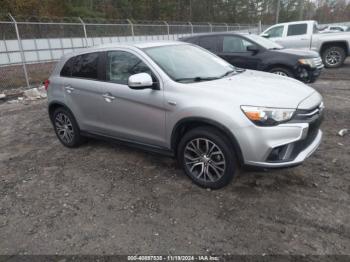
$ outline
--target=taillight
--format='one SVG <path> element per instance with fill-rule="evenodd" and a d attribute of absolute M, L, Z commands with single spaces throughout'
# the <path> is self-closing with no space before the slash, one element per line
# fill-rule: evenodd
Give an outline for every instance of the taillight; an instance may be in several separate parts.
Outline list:
<path fill-rule="evenodd" d="M 48 79 L 44 81 L 45 90 L 47 91 L 50 83 L 50 81 Z"/>

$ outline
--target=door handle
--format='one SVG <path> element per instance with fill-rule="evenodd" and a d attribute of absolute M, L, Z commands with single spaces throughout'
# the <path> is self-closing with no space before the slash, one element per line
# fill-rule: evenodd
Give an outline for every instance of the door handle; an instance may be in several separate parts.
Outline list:
<path fill-rule="evenodd" d="M 176 106 L 177 104 L 177 102 L 175 101 L 169 100 L 168 103 L 169 104 L 173 106 Z"/>
<path fill-rule="evenodd" d="M 66 92 L 70 94 L 71 93 L 74 91 L 74 88 L 68 85 L 69 86 L 65 86 L 65 88 Z"/>
<path fill-rule="evenodd" d="M 106 102 L 110 103 L 111 102 L 115 99 L 115 97 L 108 93 L 102 95 Z"/>

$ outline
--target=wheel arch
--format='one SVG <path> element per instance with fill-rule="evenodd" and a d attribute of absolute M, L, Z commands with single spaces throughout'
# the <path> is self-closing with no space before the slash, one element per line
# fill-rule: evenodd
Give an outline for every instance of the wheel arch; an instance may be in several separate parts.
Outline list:
<path fill-rule="evenodd" d="M 53 101 L 49 103 L 48 109 L 49 117 L 52 123 L 53 121 L 53 114 L 56 109 L 62 107 L 69 111 L 71 113 L 75 120 L 78 125 L 79 129 L 80 129 L 78 121 L 77 121 L 75 116 L 72 111 L 71 111 L 67 105 L 59 101 Z"/>
<path fill-rule="evenodd" d="M 345 52 L 346 56 L 349 56 L 349 44 L 345 41 L 330 41 L 322 43 L 322 44 L 320 48 L 320 54 L 322 55 L 323 53 L 327 48 L 335 46 L 343 48 Z"/>
<path fill-rule="evenodd" d="M 283 63 L 274 63 L 267 65 L 264 69 L 264 71 L 270 72 L 269 71 L 275 68 L 281 68 L 286 69 L 290 71 L 294 74 L 294 67 L 290 65 Z"/>
<path fill-rule="evenodd" d="M 202 126 L 209 126 L 214 128 L 218 130 L 226 136 L 231 144 L 236 154 L 240 164 L 243 165 L 244 161 L 243 154 L 237 139 L 227 127 L 213 120 L 205 118 L 199 117 L 188 117 L 177 122 L 174 127 L 171 136 L 171 148 L 176 156 L 177 152 L 177 147 L 180 141 L 183 134 L 194 128 Z"/>

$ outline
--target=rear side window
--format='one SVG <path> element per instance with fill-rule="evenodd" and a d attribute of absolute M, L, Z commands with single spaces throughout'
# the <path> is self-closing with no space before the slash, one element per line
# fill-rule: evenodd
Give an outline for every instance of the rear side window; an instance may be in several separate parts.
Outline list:
<path fill-rule="evenodd" d="M 89 79 L 98 79 L 98 69 L 99 53 L 88 53 L 90 54 L 86 54 L 80 55 L 75 57 L 74 62 L 72 68 L 72 77 L 84 78 Z"/>
<path fill-rule="evenodd" d="M 307 33 L 307 24 L 296 24 L 294 25 L 289 25 L 288 28 L 287 36 L 303 35 Z"/>
<path fill-rule="evenodd" d="M 72 74 L 72 70 L 74 62 L 75 57 L 73 57 L 69 59 L 64 65 L 60 73 L 60 76 L 66 77 L 70 77 Z"/>
<path fill-rule="evenodd" d="M 330 27 L 331 30 L 335 30 L 344 31 L 344 29 L 340 27 Z"/>
<path fill-rule="evenodd" d="M 219 38 L 211 36 L 206 36 L 208 37 L 200 37 L 199 40 L 199 45 L 204 48 L 212 52 L 217 52 L 218 50 L 218 44 L 217 39 Z"/>

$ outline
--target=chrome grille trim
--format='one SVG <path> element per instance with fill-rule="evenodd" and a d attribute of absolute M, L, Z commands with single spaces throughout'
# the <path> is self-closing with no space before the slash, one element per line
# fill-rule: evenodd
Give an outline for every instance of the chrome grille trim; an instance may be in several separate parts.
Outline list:
<path fill-rule="evenodd" d="M 316 118 L 316 119 L 321 115 L 324 108 L 324 105 L 322 101 L 318 106 L 309 110 L 299 109 L 297 109 L 294 116 L 292 120 L 305 121 L 312 120 L 310 119 Z"/>
<path fill-rule="evenodd" d="M 318 108 L 313 111 L 312 112 L 303 114 L 299 113 L 296 115 L 301 116 L 312 116 L 319 113 L 320 109 L 319 111 L 319 108 Z"/>
<path fill-rule="evenodd" d="M 323 68 L 324 66 L 321 58 L 319 57 L 311 59 L 313 60 L 317 68 Z"/>

